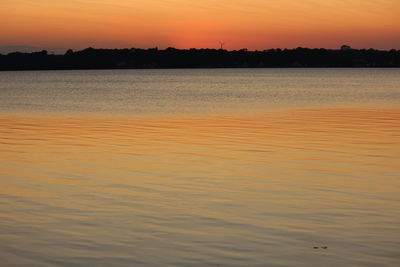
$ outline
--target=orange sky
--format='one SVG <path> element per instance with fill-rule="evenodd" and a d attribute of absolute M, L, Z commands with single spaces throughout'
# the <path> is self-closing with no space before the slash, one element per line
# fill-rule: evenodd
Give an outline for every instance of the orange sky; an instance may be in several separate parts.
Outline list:
<path fill-rule="evenodd" d="M 219 48 L 219 41 L 226 42 L 225 49 L 265 49 L 275 47 L 319 47 L 336 48 L 345 43 L 357 48 L 400 49 L 400 0 L 200 0 L 56 0 L 0 0 L 0 46 L 19 45 L 26 45 L 42 47 L 83 48 L 90 46 L 111 48 L 118 47 L 166 47 L 171 46 L 179 48 L 204 47 Z"/>

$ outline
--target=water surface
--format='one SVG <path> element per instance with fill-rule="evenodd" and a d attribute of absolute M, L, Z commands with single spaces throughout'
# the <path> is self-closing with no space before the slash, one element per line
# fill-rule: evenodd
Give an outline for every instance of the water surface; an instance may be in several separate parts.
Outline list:
<path fill-rule="evenodd" d="M 399 266 L 400 180 L 400 71 L 396 69 L 235 70 L 168 70 L 0 72 L 0 257 L 4 265 L 71 266 L 320 266 Z"/>

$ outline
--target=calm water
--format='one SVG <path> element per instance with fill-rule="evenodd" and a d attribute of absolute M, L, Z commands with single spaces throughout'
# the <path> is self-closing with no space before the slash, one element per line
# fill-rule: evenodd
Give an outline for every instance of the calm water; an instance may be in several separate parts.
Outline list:
<path fill-rule="evenodd" d="M 0 72 L 0 265 L 55 266 L 393 266 L 400 265 L 400 69 L 299 69 L 277 70 L 226 69 L 222 70 L 153 70 Z"/>

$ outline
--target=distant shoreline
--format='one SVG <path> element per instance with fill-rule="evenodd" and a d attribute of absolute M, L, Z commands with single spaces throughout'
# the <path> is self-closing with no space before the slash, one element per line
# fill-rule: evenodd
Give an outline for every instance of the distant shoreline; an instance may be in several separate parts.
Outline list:
<path fill-rule="evenodd" d="M 0 56 L 0 71 L 31 70 L 77 70 L 100 69 L 186 69 L 229 68 L 396 68 L 400 67 L 400 50 L 353 49 L 347 46 L 337 50 L 329 49 L 310 49 L 306 48 L 288 49 L 272 49 L 261 51 L 249 51 L 245 49 L 231 51 L 219 49 L 187 49 L 183 50 L 172 48 L 161 50 L 156 48 L 144 49 L 99 49 L 89 48 L 79 51 L 68 50 L 64 55 L 58 55 L 50 54 L 45 50 L 38 52 L 27 53 L 15 52 Z"/>

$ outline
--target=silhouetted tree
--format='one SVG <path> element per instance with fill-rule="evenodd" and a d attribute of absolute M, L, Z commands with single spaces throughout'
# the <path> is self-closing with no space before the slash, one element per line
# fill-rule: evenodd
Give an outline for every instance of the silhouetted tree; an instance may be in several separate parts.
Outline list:
<path fill-rule="evenodd" d="M 352 49 L 350 46 L 346 45 L 342 45 L 340 49 L 343 51 L 347 51 Z"/>
<path fill-rule="evenodd" d="M 68 49 L 65 54 L 66 56 L 70 56 L 74 54 L 72 53 L 74 53 L 72 49 Z"/>

